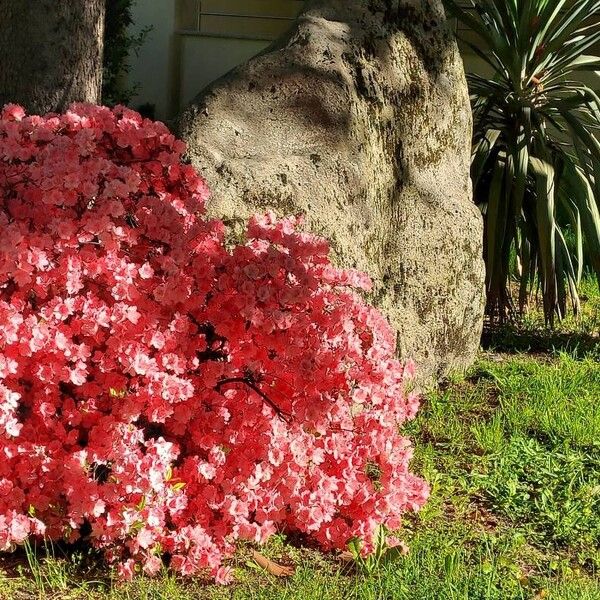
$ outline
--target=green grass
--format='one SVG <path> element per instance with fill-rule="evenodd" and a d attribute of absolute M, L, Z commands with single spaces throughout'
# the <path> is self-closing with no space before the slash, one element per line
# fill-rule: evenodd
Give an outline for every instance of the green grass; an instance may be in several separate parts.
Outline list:
<path fill-rule="evenodd" d="M 422 473 L 432 485 L 432 497 L 421 513 L 406 520 L 402 536 L 410 545 L 409 555 L 368 575 L 353 572 L 337 558 L 287 544 L 280 535 L 262 551 L 271 558 L 296 565 L 294 577 L 279 581 L 261 571 L 250 558 L 250 546 L 242 547 L 233 560 L 237 583 L 229 588 L 220 588 L 201 581 L 182 581 L 168 574 L 155 580 L 141 579 L 129 585 L 118 585 L 93 557 L 84 555 L 56 556 L 60 553 L 34 551 L 0 561 L 0 600 L 43 598 L 117 600 L 254 600 L 510 600 L 515 599 L 600 600 L 600 370 L 597 323 L 600 296 L 590 288 L 582 322 L 568 321 L 561 331 L 548 336 L 532 318 L 518 330 L 503 331 L 494 338 L 505 344 L 513 335 L 513 344 L 488 349 L 467 376 L 458 376 L 426 397 L 418 418 L 407 430 L 417 446 L 413 468 Z M 530 343 L 534 353 L 515 352 Z M 584 338 L 587 345 L 573 343 Z"/>
<path fill-rule="evenodd" d="M 600 360 L 600 295 L 597 282 L 593 278 L 583 279 L 580 287 L 581 313 L 575 317 L 571 312 L 555 330 L 549 330 L 544 325 L 544 320 L 538 298 L 538 304 L 524 316 L 518 324 L 485 330 L 481 344 L 486 350 L 510 353 L 553 354 L 562 351 L 567 352 L 576 357 L 589 356 Z"/>

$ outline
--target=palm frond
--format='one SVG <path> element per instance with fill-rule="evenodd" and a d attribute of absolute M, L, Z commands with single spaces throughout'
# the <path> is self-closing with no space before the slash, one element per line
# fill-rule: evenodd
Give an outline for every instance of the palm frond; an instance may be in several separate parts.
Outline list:
<path fill-rule="evenodd" d="M 535 288 L 541 291 L 547 323 L 551 325 L 569 310 L 577 312 L 579 305 L 577 289 L 585 268 L 594 269 L 600 283 L 600 140 L 600 97 L 596 91 L 579 80 L 579 71 L 600 71 L 600 57 L 589 54 L 600 42 L 600 21 L 589 17 L 600 14 L 600 0 L 469 0 L 466 7 L 455 0 L 445 0 L 449 12 L 468 27 L 471 32 L 463 42 L 492 69 L 492 77 L 468 74 L 474 120 L 473 151 L 471 172 L 474 188 L 474 199 L 481 208 L 485 223 L 485 257 L 487 269 L 488 313 L 507 319 L 513 312 L 513 282 L 518 284 L 518 305 L 522 311 Z M 517 270 L 510 268 L 516 254 Z"/>

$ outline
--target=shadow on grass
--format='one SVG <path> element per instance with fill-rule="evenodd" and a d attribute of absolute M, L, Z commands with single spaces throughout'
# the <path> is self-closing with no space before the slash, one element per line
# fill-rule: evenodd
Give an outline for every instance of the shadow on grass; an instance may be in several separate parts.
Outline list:
<path fill-rule="evenodd" d="M 526 327 L 519 325 L 485 325 L 481 340 L 481 347 L 487 351 L 514 354 L 526 353 L 531 354 L 542 354 L 555 355 L 561 353 L 567 353 L 576 358 L 583 358 L 587 356 L 593 356 L 600 359 L 600 336 L 581 332 L 569 332 L 539 328 Z"/>

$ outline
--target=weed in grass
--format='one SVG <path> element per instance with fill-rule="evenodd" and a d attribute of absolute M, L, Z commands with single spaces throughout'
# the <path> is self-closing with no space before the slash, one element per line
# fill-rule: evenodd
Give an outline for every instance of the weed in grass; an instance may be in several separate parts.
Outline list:
<path fill-rule="evenodd" d="M 491 419 L 487 421 L 483 420 L 478 421 L 470 427 L 474 440 L 484 454 L 492 454 L 502 452 L 505 443 L 504 422 L 504 418 L 502 414 L 496 412 Z"/>
<path fill-rule="evenodd" d="M 506 417 L 508 430 L 548 440 L 552 443 L 568 442 L 579 447 L 600 447 L 600 363 L 590 357 L 578 361 L 568 354 L 561 354 L 556 361 L 546 364 L 522 357 L 510 361 L 500 368 L 488 362 L 483 367 L 493 374 L 501 392 L 502 414 Z"/>
<path fill-rule="evenodd" d="M 531 539 L 540 542 L 551 542 L 559 545 L 586 546 L 600 546 L 600 453 L 586 453 L 566 445 L 561 447 L 547 447 L 534 439 L 514 437 L 500 453 L 492 454 L 485 466 L 486 472 L 474 475 L 492 508 L 526 530 Z"/>

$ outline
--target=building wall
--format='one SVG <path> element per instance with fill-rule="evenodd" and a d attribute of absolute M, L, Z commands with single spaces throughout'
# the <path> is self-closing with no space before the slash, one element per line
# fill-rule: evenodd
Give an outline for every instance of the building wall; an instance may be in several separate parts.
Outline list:
<path fill-rule="evenodd" d="M 174 33 L 176 25 L 176 0 L 138 0 L 133 9 L 134 31 L 139 31 L 146 27 L 152 28 L 138 54 L 130 57 L 131 69 L 127 76 L 129 86 L 136 86 L 138 91 L 132 102 L 133 107 L 148 103 L 155 105 L 155 113 L 157 118 L 165 119 L 171 114 L 173 107 L 172 69 L 174 61 Z"/>
<path fill-rule="evenodd" d="M 133 9 L 134 32 L 150 26 L 150 32 L 138 55 L 131 57 L 131 69 L 128 75 L 128 85 L 137 87 L 137 93 L 131 102 L 134 107 L 146 104 L 154 105 L 156 118 L 170 119 L 201 90 L 208 84 L 262 50 L 288 28 L 303 5 L 303 0 L 138 0 Z"/>
<path fill-rule="evenodd" d="M 179 89 L 180 93 L 175 111 L 190 102 L 198 92 L 227 72 L 245 61 L 265 48 L 268 42 L 261 40 L 197 36 L 182 36 L 181 68 Z"/>

